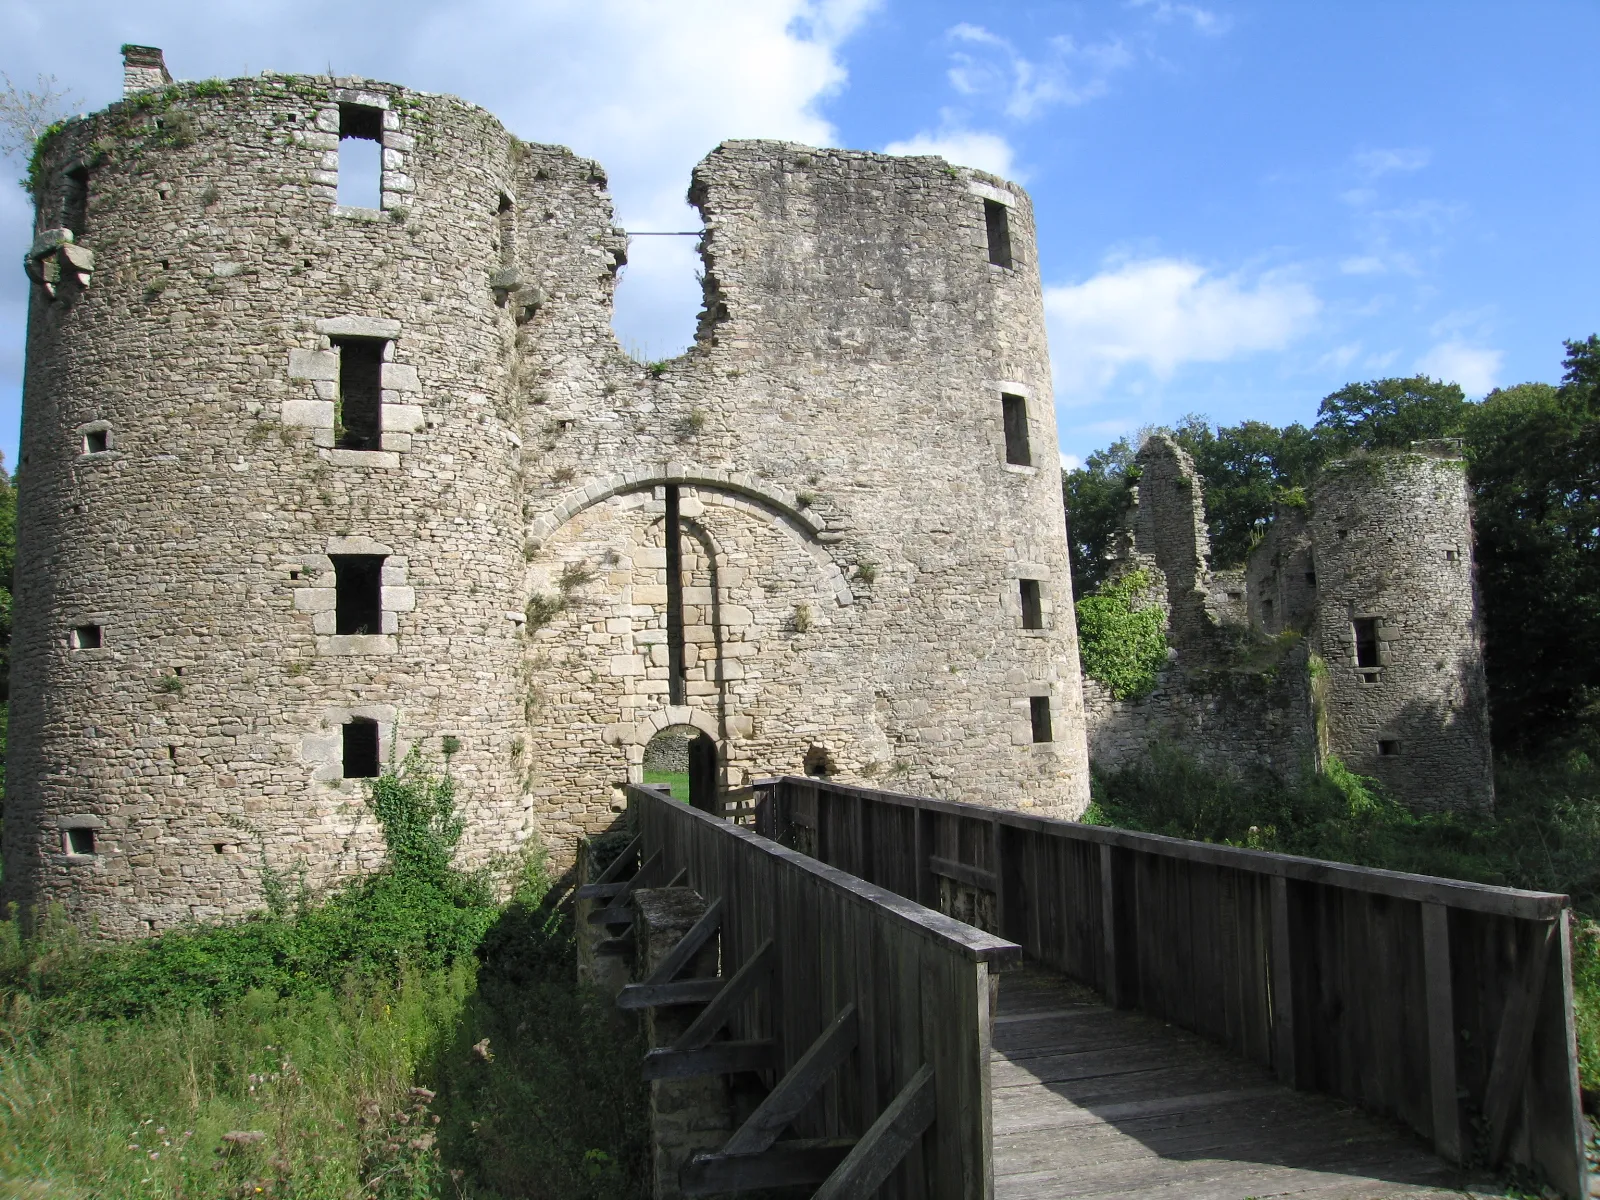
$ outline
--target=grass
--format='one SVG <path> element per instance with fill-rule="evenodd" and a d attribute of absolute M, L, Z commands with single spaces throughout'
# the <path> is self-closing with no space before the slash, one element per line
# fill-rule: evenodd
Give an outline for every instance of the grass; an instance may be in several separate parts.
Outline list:
<path fill-rule="evenodd" d="M 1600 766 L 1594 746 L 1582 742 L 1532 760 L 1502 759 L 1496 767 L 1496 807 L 1493 815 L 1414 814 L 1383 792 L 1374 781 L 1356 776 L 1331 759 L 1325 772 L 1286 782 L 1266 772 L 1232 773 L 1213 770 L 1169 747 L 1155 747 L 1146 762 L 1094 776 L 1088 821 L 1155 833 L 1499 885 L 1562 893 L 1571 897 L 1578 916 L 1572 949 L 1581 1081 L 1586 1091 L 1600 1092 L 1600 820 Z"/>
<path fill-rule="evenodd" d="M 453 781 L 413 759 L 376 780 L 369 796 L 390 848 L 386 869 L 320 902 L 293 896 L 267 873 L 269 911 L 234 925 L 183 929 L 125 947 L 90 944 L 56 917 L 25 933 L 15 919 L 0 922 L 0 1195 L 182 1198 L 293 1197 L 309 1200 L 538 1197 L 619 1200 L 647 1191 L 646 1091 L 638 1067 L 643 1051 L 636 1025 L 575 983 L 573 932 L 537 859 L 522 865 L 511 901 L 494 904 L 485 877 L 456 871 L 449 858 L 461 829 Z"/>
<path fill-rule="evenodd" d="M 674 798 L 686 803 L 690 800 L 689 777 L 688 772 L 661 771 L 646 769 L 643 774 L 644 783 L 654 785 L 665 785 L 669 787 Z"/>

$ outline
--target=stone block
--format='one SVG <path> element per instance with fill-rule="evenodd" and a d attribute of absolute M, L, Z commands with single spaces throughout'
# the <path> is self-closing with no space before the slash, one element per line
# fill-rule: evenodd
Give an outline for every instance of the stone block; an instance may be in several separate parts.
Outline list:
<path fill-rule="evenodd" d="M 347 316 L 316 321 L 316 332 L 331 337 L 358 337 L 394 339 L 400 336 L 402 326 L 399 320 L 361 316 Z"/>
<path fill-rule="evenodd" d="M 335 635 L 317 638 L 317 651 L 320 656 L 392 655 L 397 651 L 397 645 L 394 637 L 386 634 L 370 635 Z"/>
<path fill-rule="evenodd" d="M 632 602 L 637 605 L 665 605 L 667 601 L 667 589 L 665 585 L 641 584 L 634 584 L 632 590 Z"/>
<path fill-rule="evenodd" d="M 390 362 L 384 362 L 381 368 L 381 388 L 391 391 L 415 393 L 422 391 L 417 370 L 414 366 Z"/>
<path fill-rule="evenodd" d="M 393 555 L 393 548 L 364 535 L 348 535 L 328 538 L 327 555 Z"/>
<path fill-rule="evenodd" d="M 395 612 L 409 612 L 414 611 L 416 604 L 415 588 L 403 586 L 384 586 L 381 590 L 381 605 L 384 610 Z"/>
<path fill-rule="evenodd" d="M 383 409 L 383 428 L 394 430 L 398 433 L 414 433 L 428 423 L 423 419 L 422 406 L 418 404 L 384 404 Z"/>
<path fill-rule="evenodd" d="M 330 608 L 314 612 L 312 625 L 314 633 L 321 635 L 331 635 L 335 633 L 337 628 L 336 614 L 334 608 Z M 331 591 L 334 589 L 317 589 Z"/>
<path fill-rule="evenodd" d="M 289 353 L 289 378 L 297 380 L 336 380 L 338 375 L 338 355 L 332 351 L 309 351 L 301 349 L 292 349 Z"/>
<path fill-rule="evenodd" d="M 335 448 L 331 451 L 330 460 L 333 466 L 370 468 L 375 469 L 396 469 L 401 465 L 398 453 L 390 451 L 364 451 Z"/>
<path fill-rule="evenodd" d="M 412 449 L 413 441 L 413 435 L 409 433 L 384 431 L 380 435 L 380 445 L 383 450 L 398 453 L 408 452 Z"/>
<path fill-rule="evenodd" d="M 295 611 L 305 613 L 319 613 L 333 611 L 336 606 L 337 591 L 333 587 L 297 588 L 293 593 Z"/>
<path fill-rule="evenodd" d="M 643 675 L 645 669 L 644 658 L 639 655 L 612 655 L 609 662 L 609 674 L 613 676 L 636 676 Z"/>
<path fill-rule="evenodd" d="M 334 405 L 331 401 L 295 399 L 283 401 L 279 418 L 285 427 L 320 428 L 331 430 L 334 425 Z"/>

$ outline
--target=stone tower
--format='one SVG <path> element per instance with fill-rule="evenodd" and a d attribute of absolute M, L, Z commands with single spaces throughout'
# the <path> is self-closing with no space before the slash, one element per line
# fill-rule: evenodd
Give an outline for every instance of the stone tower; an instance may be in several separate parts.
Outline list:
<path fill-rule="evenodd" d="M 1310 524 L 1315 566 L 1317 644 L 1327 664 L 1327 732 L 1329 748 L 1354 771 L 1375 777 L 1419 808 L 1486 809 L 1493 803 L 1493 778 L 1487 697 L 1475 581 L 1471 500 L 1458 442 L 1417 442 L 1409 453 L 1378 455 L 1335 462 L 1324 469 L 1313 495 Z"/>
<path fill-rule="evenodd" d="M 169 86 L 159 50 L 128 47 L 124 102 L 65 126 L 40 155 L 19 486 L 19 534 L 5 888 L 24 905 L 54 898 L 117 936 L 259 907 L 261 864 L 323 884 L 376 863 L 381 850 L 359 780 L 415 743 L 449 760 L 468 805 L 464 861 L 483 864 L 536 833 L 562 858 L 580 835 L 608 827 L 655 731 L 685 725 L 714 737 L 725 782 L 806 769 L 1073 815 L 1087 802 L 1087 763 L 1041 296 L 1029 198 L 1012 184 L 930 158 L 896 158 L 767 142 L 725 143 L 696 169 L 689 194 L 704 216 L 705 311 L 688 354 L 647 368 L 623 355 L 610 329 L 612 290 L 626 251 L 599 166 L 562 148 L 519 142 L 488 114 L 456 99 L 366 81 L 284 76 Z M 361 142 L 382 147 L 365 205 L 341 205 Z"/>

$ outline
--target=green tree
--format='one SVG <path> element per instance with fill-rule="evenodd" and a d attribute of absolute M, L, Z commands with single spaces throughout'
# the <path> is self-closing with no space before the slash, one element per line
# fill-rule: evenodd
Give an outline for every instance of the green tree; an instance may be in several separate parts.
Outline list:
<path fill-rule="evenodd" d="M 1213 565 L 1219 568 L 1241 566 L 1270 523 L 1275 504 L 1285 489 L 1305 486 L 1323 459 L 1323 449 L 1311 432 L 1297 423 L 1281 429 L 1260 421 L 1247 421 L 1235 426 L 1213 428 L 1202 418 L 1190 416 L 1181 421 L 1172 435 L 1193 457 L 1203 480 L 1206 519 L 1210 530 Z"/>
<path fill-rule="evenodd" d="M 1320 404 L 1314 434 L 1326 458 L 1359 450 L 1403 450 L 1413 441 L 1459 436 L 1470 408 L 1459 385 L 1419 376 L 1352 383 L 1326 397 Z"/>
<path fill-rule="evenodd" d="M 1595 724 L 1600 706 L 1600 340 L 1593 336 L 1582 342 L 1568 342 L 1563 385 L 1529 384 L 1494 391 L 1469 413 L 1465 433 L 1476 506 L 1476 546 L 1495 739 L 1502 749 L 1535 750 Z"/>
<path fill-rule="evenodd" d="M 1062 473 L 1063 496 L 1065 505 L 1074 597 L 1079 598 L 1095 590 L 1105 577 L 1115 536 L 1130 502 L 1129 484 L 1134 477 L 1134 456 L 1137 448 L 1125 437 L 1105 449 L 1091 453 L 1082 467 Z"/>

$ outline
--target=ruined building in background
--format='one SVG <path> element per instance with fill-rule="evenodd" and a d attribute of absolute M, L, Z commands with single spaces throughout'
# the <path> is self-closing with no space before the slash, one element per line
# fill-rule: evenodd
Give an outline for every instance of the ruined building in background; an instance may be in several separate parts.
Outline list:
<path fill-rule="evenodd" d="M 1155 690 L 1141 699 L 1118 700 L 1094 678 L 1084 679 L 1090 753 L 1097 766 L 1129 763 L 1163 740 L 1218 765 L 1256 764 L 1290 777 L 1333 754 L 1350 769 L 1378 780 L 1416 809 L 1485 809 L 1494 802 L 1488 712 L 1474 571 L 1471 502 L 1458 442 L 1415 442 L 1410 452 L 1364 456 L 1328 464 L 1307 496 L 1282 503 L 1244 570 L 1211 570 L 1201 480 L 1190 456 L 1165 434 L 1149 438 L 1137 456 L 1139 471 L 1115 574 L 1143 568 L 1150 582 L 1145 601 L 1165 608 L 1170 659 Z"/>
<path fill-rule="evenodd" d="M 559 147 L 519 142 L 488 114 L 460 100 L 367 81 L 283 76 L 172 85 L 158 50 L 126 48 L 126 98 L 47 137 L 32 179 L 37 207 L 19 481 L 19 547 L 4 875 L 8 899 L 55 900 L 119 936 L 258 908 L 260 861 L 322 885 L 377 862 L 382 849 L 360 783 L 414 743 L 447 754 L 468 806 L 464 861 L 481 865 L 536 833 L 564 857 L 580 835 L 610 826 L 653 733 L 688 726 L 715 738 L 725 783 L 804 769 L 1072 816 L 1088 802 L 1084 725 L 1032 209 L 1020 188 L 943 162 L 752 141 L 723 144 L 695 169 L 689 196 L 703 216 L 705 310 L 691 351 L 647 368 L 624 355 L 611 331 L 612 294 L 625 250 L 599 165 Z M 360 148 L 371 149 L 370 202 L 340 205 Z"/>

